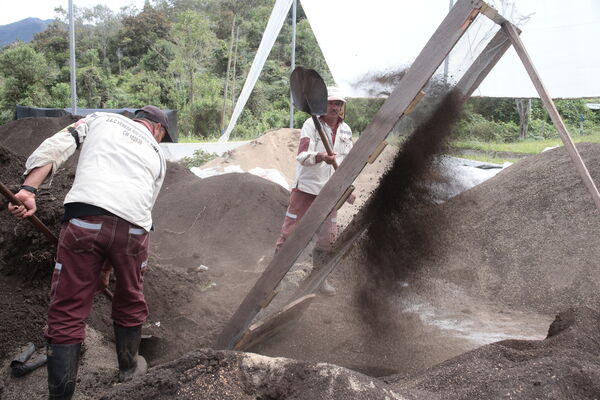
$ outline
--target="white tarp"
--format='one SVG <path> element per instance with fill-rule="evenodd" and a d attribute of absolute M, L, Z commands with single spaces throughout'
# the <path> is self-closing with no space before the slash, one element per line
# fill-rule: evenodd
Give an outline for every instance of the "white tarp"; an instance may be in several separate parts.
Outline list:
<path fill-rule="evenodd" d="M 416 57 L 448 12 L 449 0 L 371 0 L 367 2 L 363 0 L 302 0 L 302 5 L 336 83 L 352 96 L 360 96 L 365 93 L 355 89 L 355 84 L 367 74 L 387 72 L 407 68 Z M 519 0 L 507 1 L 493 0 L 486 2 L 522 29 L 521 38 L 541 78 L 552 97 L 600 97 L 600 52 L 596 51 L 600 30 L 600 0 Z M 497 97 L 539 97 L 512 47 L 473 95 Z M 487 32 L 470 27 L 463 39 L 470 43 L 463 45 L 463 54 L 457 57 L 450 54 L 450 75 L 459 76 L 467 65 L 468 59 L 463 56 L 471 50 L 482 46 L 481 40 Z M 480 15 L 477 19 L 487 19 Z"/>
<path fill-rule="evenodd" d="M 351 97 L 365 97 L 370 91 L 363 83 L 365 77 L 407 69 L 449 12 L 449 0 L 300 0 L 337 86 Z M 600 97 L 600 52 L 596 50 L 600 31 L 600 0 L 490 0 L 486 3 L 497 9 L 501 14 L 523 30 L 521 38 L 541 78 L 553 98 Z M 515 51 L 510 48 L 473 95 L 493 97 L 539 97 Z M 277 0 L 261 42 L 228 126 L 219 141 L 227 141 L 246 103 L 259 76 L 265 61 L 282 26 L 293 0 Z M 448 75 L 457 81 L 499 27 L 480 14 L 449 56 Z M 437 72 L 442 73 L 443 66 Z"/>
<path fill-rule="evenodd" d="M 277 0 L 273 9 L 262 39 L 241 92 L 233 111 L 230 121 L 226 130 L 223 135 L 219 138 L 219 142 L 223 142 L 228 141 L 232 130 L 236 123 L 251 93 L 274 43 L 280 31 L 284 21 L 287 15 L 293 0 Z"/>

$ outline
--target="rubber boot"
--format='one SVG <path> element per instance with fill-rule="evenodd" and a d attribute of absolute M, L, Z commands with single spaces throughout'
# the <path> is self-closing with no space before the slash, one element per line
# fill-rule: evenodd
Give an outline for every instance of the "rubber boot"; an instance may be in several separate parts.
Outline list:
<path fill-rule="evenodd" d="M 75 389 L 79 359 L 81 347 L 81 343 L 76 344 L 47 344 L 47 364 L 48 378 L 49 400 L 68 400 L 72 398 Z"/>
<path fill-rule="evenodd" d="M 141 325 L 130 327 L 124 327 L 114 323 L 114 328 L 119 370 L 118 382 L 126 382 L 137 376 L 145 374 L 147 370 L 147 364 L 145 358 L 139 355 L 138 351 L 141 340 Z"/>
<path fill-rule="evenodd" d="M 313 269 L 311 275 L 318 273 L 327 263 L 331 258 L 331 253 L 325 250 L 314 248 L 312 254 L 312 259 Z M 336 293 L 336 289 L 325 279 L 321 285 L 319 289 L 319 293 L 323 295 L 330 296 L 334 296 Z"/>

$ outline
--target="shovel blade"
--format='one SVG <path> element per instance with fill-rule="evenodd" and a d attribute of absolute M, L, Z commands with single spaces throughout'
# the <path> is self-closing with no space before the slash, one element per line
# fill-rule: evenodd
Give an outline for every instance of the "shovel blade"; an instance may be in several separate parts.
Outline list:
<path fill-rule="evenodd" d="M 327 111 L 327 88 L 321 76 L 314 69 L 306 69 L 299 66 L 295 68 L 290 77 L 290 82 L 292 97 L 294 104 L 299 110 L 312 115 L 324 115 Z"/>

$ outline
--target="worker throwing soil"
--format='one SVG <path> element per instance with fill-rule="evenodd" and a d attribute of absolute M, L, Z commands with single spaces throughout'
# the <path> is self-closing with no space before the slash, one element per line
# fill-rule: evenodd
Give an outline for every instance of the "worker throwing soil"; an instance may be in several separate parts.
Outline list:
<path fill-rule="evenodd" d="M 296 159 L 298 163 L 294 185 L 291 193 L 286 214 L 276 246 L 276 251 L 279 250 L 328 180 L 335 171 L 334 164 L 341 164 L 344 158 L 352 148 L 352 132 L 349 126 L 343 121 L 346 100 L 338 88 L 328 87 L 327 114 L 318 117 L 326 137 L 332 143 L 333 155 L 328 155 L 312 118 L 307 119 L 303 125 Z M 313 250 L 312 258 L 313 262 L 313 273 L 321 269 L 329 258 L 331 248 L 337 234 L 336 211 L 335 209 L 325 221 L 317 234 L 317 241 Z M 320 289 L 321 294 L 334 295 L 336 290 L 325 280 Z"/>
<path fill-rule="evenodd" d="M 143 277 L 148 257 L 148 232 L 152 226 L 151 211 L 162 185 L 166 171 L 166 160 L 158 144 L 161 140 L 172 141 L 169 135 L 167 115 L 156 106 L 146 106 L 136 112 L 134 120 L 118 114 L 98 112 L 81 119 L 47 139 L 31 154 L 26 163 L 25 180 L 15 197 L 22 202 L 22 206 L 9 204 L 8 208 L 16 218 L 27 218 L 36 212 L 36 191 L 49 176 L 50 183 L 59 166 L 81 147 L 75 180 L 64 201 L 65 210 L 52 281 L 46 332 L 49 399 L 70 399 L 74 392 L 81 346 L 85 336 L 85 320 L 90 312 L 95 291 L 106 288 L 112 264 L 116 280 L 112 311 L 119 368 L 119 381 L 125 381 L 146 372 L 146 362 L 138 353 L 142 325 L 149 313 L 143 293 Z"/>

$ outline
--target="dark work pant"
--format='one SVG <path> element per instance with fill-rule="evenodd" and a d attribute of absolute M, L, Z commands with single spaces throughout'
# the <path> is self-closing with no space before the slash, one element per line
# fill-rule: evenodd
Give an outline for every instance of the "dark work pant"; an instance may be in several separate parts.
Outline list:
<path fill-rule="evenodd" d="M 279 250 L 294 230 L 297 224 L 304 215 L 316 197 L 317 196 L 297 190 L 293 190 L 291 194 L 288 206 L 280 234 L 276 242 L 276 250 Z M 337 232 L 337 225 L 336 221 L 337 215 L 337 210 L 333 210 L 321 226 L 317 233 L 317 238 L 316 247 L 322 250 L 329 251 L 336 238 Z"/>
<path fill-rule="evenodd" d="M 112 264 L 116 280 L 116 285 L 112 307 L 112 319 L 118 324 L 126 327 L 140 325 L 147 319 L 148 309 L 143 293 L 143 274 L 147 267 L 148 249 L 148 233 L 143 229 L 115 216 L 92 216 L 83 218 L 75 218 L 63 224 L 60 234 L 56 263 L 52 281 L 50 303 L 48 311 L 48 324 L 45 335 L 49 342 L 55 344 L 70 344 L 83 342 L 85 335 L 85 320 L 90 312 L 102 267 L 106 261 Z"/>

